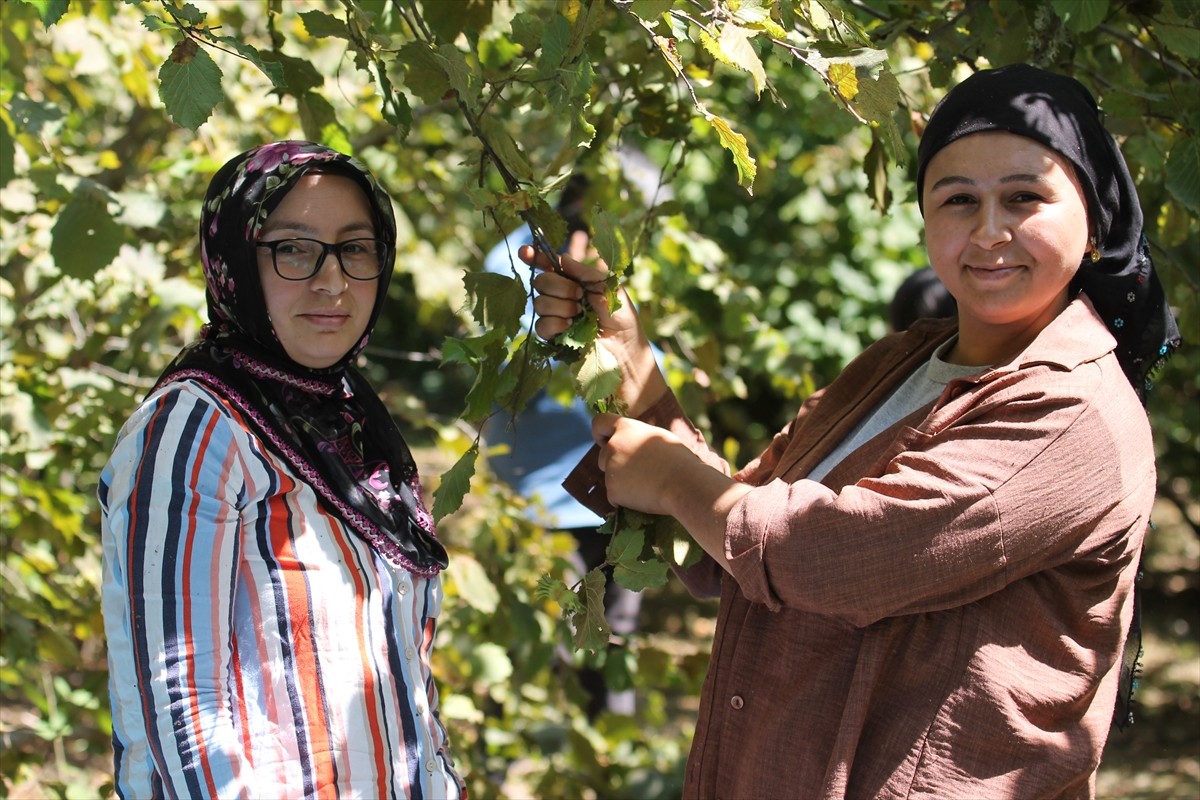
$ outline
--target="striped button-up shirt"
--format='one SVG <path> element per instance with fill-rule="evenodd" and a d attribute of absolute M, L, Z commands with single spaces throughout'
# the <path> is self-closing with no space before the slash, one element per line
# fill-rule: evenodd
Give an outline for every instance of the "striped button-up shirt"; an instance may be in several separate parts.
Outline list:
<path fill-rule="evenodd" d="M 108 643 L 116 788 L 121 797 L 305 797 L 442 798 L 459 796 L 463 789 L 450 760 L 446 733 L 437 716 L 437 693 L 429 661 L 442 596 L 439 579 L 426 579 L 391 565 L 319 503 L 316 493 L 250 431 L 235 408 L 200 384 L 183 381 L 156 392 L 136 411 L 121 432 L 100 481 L 104 558 L 103 605 Z"/>

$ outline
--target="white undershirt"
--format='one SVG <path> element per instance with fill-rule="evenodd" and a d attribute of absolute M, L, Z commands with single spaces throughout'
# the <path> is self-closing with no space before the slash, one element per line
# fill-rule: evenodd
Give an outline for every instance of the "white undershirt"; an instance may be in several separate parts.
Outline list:
<path fill-rule="evenodd" d="M 922 364 L 847 435 L 834 451 L 819 463 L 806 477 L 812 480 L 821 480 L 847 456 L 859 447 L 896 423 L 939 397 L 947 384 L 952 380 L 979 373 L 988 367 L 955 365 L 945 361 L 943 357 L 951 351 L 956 341 L 955 337 L 937 349 L 928 361 Z"/>

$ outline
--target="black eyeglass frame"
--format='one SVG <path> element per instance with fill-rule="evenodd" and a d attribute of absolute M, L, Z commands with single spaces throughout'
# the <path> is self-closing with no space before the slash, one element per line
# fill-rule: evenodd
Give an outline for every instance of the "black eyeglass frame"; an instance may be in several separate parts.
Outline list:
<path fill-rule="evenodd" d="M 323 266 L 328 255 L 332 252 L 335 256 L 340 270 L 349 279 L 357 281 L 377 280 L 386 270 L 393 244 L 387 240 L 370 237 L 360 237 L 336 243 L 329 243 L 309 237 L 290 237 L 282 239 L 255 242 L 256 248 L 266 248 L 270 250 L 273 270 L 281 279 L 291 281 L 309 281 L 318 274 Z M 296 241 L 310 242 L 319 245 L 322 249 L 311 272 L 306 277 L 288 277 L 280 272 L 277 260 L 277 249 L 280 245 Z M 371 242 L 383 247 L 380 253 L 378 272 L 371 277 L 359 277 L 350 273 L 342 259 L 342 247 L 361 242 Z"/>

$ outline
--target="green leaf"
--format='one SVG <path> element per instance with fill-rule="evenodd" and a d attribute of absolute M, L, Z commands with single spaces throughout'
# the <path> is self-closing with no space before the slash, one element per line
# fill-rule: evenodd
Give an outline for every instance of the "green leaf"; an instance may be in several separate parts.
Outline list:
<path fill-rule="evenodd" d="M 665 14 L 669 12 L 673 4 L 673 0 L 634 0 L 629 8 L 630 12 L 640 19 L 652 24 L 657 21 Z"/>
<path fill-rule="evenodd" d="M 613 272 L 622 272 L 631 262 L 631 253 L 623 231 L 615 214 L 598 206 L 593 210 L 592 225 L 594 232 L 593 243 L 601 257 Z"/>
<path fill-rule="evenodd" d="M 622 528 L 611 538 L 606 553 L 606 560 L 614 566 L 613 577 L 621 586 L 635 591 L 662 586 L 667 582 L 668 568 L 666 564 L 654 556 L 649 560 L 643 560 L 642 555 L 645 545 L 645 537 L 642 530 L 630 528 Z"/>
<path fill-rule="evenodd" d="M 432 104 L 440 102 L 451 89 L 443 61 L 429 46 L 422 42 L 413 42 L 403 46 L 396 55 L 397 62 L 403 65 L 405 72 L 405 87 L 423 101 Z"/>
<path fill-rule="evenodd" d="M 533 229 L 539 231 L 544 237 L 552 252 L 557 252 L 565 246 L 568 226 L 562 216 L 543 199 L 539 197 L 527 211 L 525 217 Z"/>
<path fill-rule="evenodd" d="M 600 569 L 593 569 L 585 575 L 578 592 L 580 610 L 571 616 L 575 627 L 574 642 L 576 649 L 598 652 L 606 648 L 611 634 L 611 629 L 605 617 L 604 608 L 604 596 L 606 577 Z"/>
<path fill-rule="evenodd" d="M 116 256 L 125 239 L 123 227 L 114 221 L 108 210 L 106 199 L 101 191 L 82 183 L 60 214 L 52 230 L 51 255 L 64 274 L 83 280 L 91 280 L 97 271 L 109 265 Z"/>
<path fill-rule="evenodd" d="M 475 80 L 476 74 L 474 70 L 467 62 L 462 52 L 452 45 L 445 44 L 438 47 L 435 56 L 450 85 L 468 105 L 472 104 L 479 90 Z"/>
<path fill-rule="evenodd" d="M 486 348 L 495 343 L 495 336 L 490 332 L 481 336 L 461 338 L 447 337 L 443 343 L 441 365 L 456 364 L 462 364 L 475 367 L 483 360 Z"/>
<path fill-rule="evenodd" d="M 504 333 L 498 331 L 490 331 L 481 338 L 486 343 L 481 356 L 476 365 L 477 372 L 475 380 L 465 399 L 466 403 L 463 413 L 463 419 L 474 422 L 482 420 L 489 415 L 507 383 L 511 382 L 511 376 L 504 376 L 500 371 L 505 359 Z"/>
<path fill-rule="evenodd" d="M 485 116 L 480 121 L 480 127 L 490 152 L 505 169 L 519 180 L 532 181 L 534 173 L 529 162 L 515 141 L 498 118 L 491 116 Z"/>
<path fill-rule="evenodd" d="M 316 38 L 333 37 L 350 40 L 350 33 L 349 29 L 344 21 L 324 12 L 315 10 L 299 13 L 305 27 L 309 34 Z"/>
<path fill-rule="evenodd" d="M 1172 147 L 1166 162 L 1166 188 L 1186 207 L 1195 212 L 1200 213 L 1200 138 L 1194 135 L 1187 135 Z"/>
<path fill-rule="evenodd" d="M 464 285 L 471 303 L 472 314 L 476 321 L 486 328 L 498 330 L 508 337 L 515 335 L 521 328 L 521 318 L 524 313 L 528 297 L 527 292 L 521 281 L 511 276 L 488 272 L 465 272 L 463 276 Z"/>
<path fill-rule="evenodd" d="M 621 370 L 615 358 L 606 348 L 598 346 L 594 339 L 585 351 L 582 358 L 573 365 L 573 369 L 580 397 L 590 406 L 605 403 L 614 395 L 621 382 Z"/>
<path fill-rule="evenodd" d="M 468 492 L 478 456 L 478 443 L 476 442 L 462 455 L 454 465 L 441 476 L 441 480 L 434 492 L 435 501 L 432 511 L 435 523 L 459 509 L 465 496 Z"/>
<path fill-rule="evenodd" d="M 265 63 L 278 63 L 282 71 L 282 81 L 290 93 L 298 97 L 305 92 L 311 90 L 318 90 L 324 82 L 324 77 L 313 65 L 310 61 L 276 52 L 270 52 L 262 55 Z M 265 65 L 264 72 L 268 72 Z"/>
<path fill-rule="evenodd" d="M 210 39 L 226 47 L 231 48 L 255 65 L 259 69 L 271 80 L 273 86 L 276 90 L 287 88 L 283 66 L 275 60 L 265 58 L 257 48 L 231 36 L 215 36 L 210 33 Z"/>
<path fill-rule="evenodd" d="M 567 330 L 561 333 L 556 340 L 558 344 L 577 350 L 582 351 L 594 343 L 598 332 L 598 325 L 594 315 L 585 315 L 578 317 Z"/>
<path fill-rule="evenodd" d="M 1093 29 L 1103 22 L 1109 11 L 1109 0 L 1051 0 L 1051 5 L 1055 13 L 1065 24 L 1067 29 L 1075 33 L 1084 33 Z"/>
<path fill-rule="evenodd" d="M 735 132 L 726 120 L 710 113 L 705 113 L 705 118 L 717 133 L 722 146 L 730 152 L 733 157 L 738 173 L 738 184 L 747 189 L 749 194 L 753 195 L 753 185 L 757 169 L 755 159 L 751 156 L 744 136 Z"/>
<path fill-rule="evenodd" d="M 512 381 L 505 381 L 505 387 L 496 399 L 501 406 L 514 414 L 518 413 L 527 406 L 534 396 L 548 384 L 552 376 L 552 371 L 547 359 L 543 356 L 539 355 L 526 361 L 510 363 L 504 370 L 504 377 L 512 376 Z"/>
<path fill-rule="evenodd" d="M 336 111 L 324 97 L 313 92 L 306 91 L 296 97 L 301 125 L 307 138 L 326 145 L 343 153 L 354 153 L 354 147 L 345 129 L 341 124 Z"/>
<path fill-rule="evenodd" d="M 857 85 L 858 93 L 850 104 L 872 125 L 873 134 L 879 138 L 891 159 L 900 164 L 907 163 L 908 152 L 895 121 L 901 98 L 900 86 L 894 75 L 885 68 L 880 68 L 878 74 L 872 77 L 860 75 Z"/>
<path fill-rule="evenodd" d="M 25 0 L 36 9 L 44 25 L 49 26 L 54 24 L 68 11 L 69 0 Z"/>
<path fill-rule="evenodd" d="M 500 70 L 517 58 L 520 54 L 521 49 L 514 41 L 502 35 L 482 39 L 479 43 L 477 50 L 480 64 L 489 70 Z"/>
<path fill-rule="evenodd" d="M 494 0 L 455 0 L 451 2 L 441 0 L 437 2 L 426 2 L 422 4 L 422 17 L 437 39 L 443 41 L 453 41 L 461 32 L 470 34 L 481 30 L 491 22 Z"/>
<path fill-rule="evenodd" d="M 51 103 L 38 101 L 19 94 L 14 96 L 10 102 L 10 110 L 16 134 L 29 134 L 35 137 L 56 136 L 66 116 L 62 109 Z"/>
<path fill-rule="evenodd" d="M 7 114 L 0 111 L 0 187 L 6 185 L 13 176 L 15 167 L 15 144 L 8 123 Z"/>
<path fill-rule="evenodd" d="M 853 100 L 858 93 L 858 81 L 856 71 L 853 65 L 842 62 L 837 62 L 830 65 L 828 75 L 831 82 L 839 94 L 847 100 Z"/>
<path fill-rule="evenodd" d="M 1200 29 L 1194 25 L 1177 25 L 1161 22 L 1153 28 L 1154 36 L 1172 51 L 1182 57 L 1191 60 L 1200 59 Z M 1200 4 L 1195 7 L 1200 9 Z"/>
<path fill-rule="evenodd" d="M 486 571 L 478 560 L 466 553 L 456 552 L 450 560 L 450 565 L 447 571 L 452 578 L 459 595 L 468 605 L 486 614 L 494 613 L 499 604 L 500 594 L 488 576 Z"/>
<path fill-rule="evenodd" d="M 174 14 L 181 20 L 194 26 L 202 25 L 207 18 L 207 14 L 201 11 L 198 7 L 191 3 L 186 3 L 182 5 L 174 2 L 173 7 Z"/>
<path fill-rule="evenodd" d="M 645 537 L 641 528 L 627 525 L 616 530 L 611 537 L 606 548 L 605 556 L 608 563 L 615 566 L 635 564 L 641 560 L 641 555 L 645 546 Z M 614 529 L 620 521 L 619 517 L 614 522 Z"/>
<path fill-rule="evenodd" d="M 542 32 L 545 26 L 545 22 L 542 15 L 533 10 L 525 10 L 516 14 L 511 21 L 512 41 L 523 49 L 526 56 L 532 56 L 540 46 Z"/>
<path fill-rule="evenodd" d="M 700 40 L 705 49 L 720 62 L 750 74 L 757 97 L 762 91 L 766 84 L 766 76 L 762 62 L 750 41 L 757 34 L 753 31 L 730 23 L 721 27 L 719 39 L 715 39 L 705 31 L 700 31 Z"/>
<path fill-rule="evenodd" d="M 177 124 L 194 131 L 208 119 L 214 109 L 224 96 L 221 86 L 222 72 L 205 50 L 201 49 L 190 39 L 183 39 L 175 47 L 170 58 L 160 68 L 158 75 L 160 81 L 159 96 L 171 117 Z"/>
<path fill-rule="evenodd" d="M 555 14 L 543 31 L 541 42 L 541 48 L 538 60 L 538 75 L 552 75 L 565 60 L 569 43 L 571 31 L 570 24 L 563 16 Z"/>
<path fill-rule="evenodd" d="M 614 568 L 614 578 L 621 586 L 634 591 L 640 591 L 650 588 L 657 588 L 666 584 L 669 576 L 669 566 L 658 558 L 645 561 L 638 561 L 621 565 Z"/>
<path fill-rule="evenodd" d="M 872 143 L 864 160 L 863 168 L 866 174 L 868 183 L 867 188 L 876 209 L 881 213 L 885 212 L 890 205 L 891 199 L 891 192 L 888 184 L 887 159 L 886 153 L 881 141 L 877 136 L 872 136 Z"/>
<path fill-rule="evenodd" d="M 579 595 L 570 589 L 565 582 L 549 575 L 542 575 L 538 580 L 535 590 L 535 597 L 552 600 L 558 604 L 564 613 L 572 615 L 582 610 L 582 606 Z"/>

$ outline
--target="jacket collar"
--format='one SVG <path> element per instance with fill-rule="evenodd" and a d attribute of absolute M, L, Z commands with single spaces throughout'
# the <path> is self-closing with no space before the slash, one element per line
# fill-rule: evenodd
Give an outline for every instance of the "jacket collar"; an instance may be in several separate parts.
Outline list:
<path fill-rule="evenodd" d="M 994 366 L 980 374 L 976 380 L 984 380 L 1037 364 L 1051 365 L 1069 371 L 1083 364 L 1100 359 L 1115 349 L 1116 341 L 1086 295 L 1080 293 L 1060 314 L 1045 327 L 1025 349 L 1007 362 Z"/>

